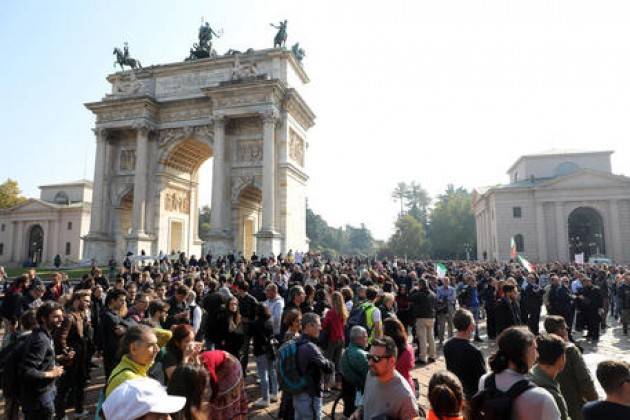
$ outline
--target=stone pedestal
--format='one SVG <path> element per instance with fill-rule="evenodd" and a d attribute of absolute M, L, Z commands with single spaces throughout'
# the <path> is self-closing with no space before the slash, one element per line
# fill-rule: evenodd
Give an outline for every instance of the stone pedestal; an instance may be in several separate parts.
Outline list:
<path fill-rule="evenodd" d="M 227 232 L 219 230 L 214 230 L 209 233 L 209 238 L 207 242 L 207 252 L 210 252 L 214 256 L 226 255 L 230 253 L 233 249 L 233 239 L 231 235 Z"/>
<path fill-rule="evenodd" d="M 272 256 L 277 256 L 281 252 L 282 238 L 281 234 L 271 231 L 260 231 L 255 235 L 257 239 L 256 250 L 257 253 L 260 257 L 274 255 Z"/>
<path fill-rule="evenodd" d="M 96 260 L 97 264 L 106 264 L 109 260 L 109 258 L 115 257 L 115 241 L 111 238 L 105 235 L 98 233 L 90 233 L 84 237 L 84 249 L 83 258 L 85 259 Z"/>
<path fill-rule="evenodd" d="M 133 255 L 141 255 L 141 251 L 144 249 L 145 255 L 149 256 L 153 253 L 152 246 L 154 239 L 151 235 L 142 234 L 136 235 L 133 234 L 126 237 L 127 241 L 127 251 L 133 253 Z"/>

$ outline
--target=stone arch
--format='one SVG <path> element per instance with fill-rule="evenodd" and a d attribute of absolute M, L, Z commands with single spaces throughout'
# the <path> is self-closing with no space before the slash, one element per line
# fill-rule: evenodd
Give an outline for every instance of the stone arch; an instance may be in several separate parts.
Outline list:
<path fill-rule="evenodd" d="M 130 193 L 132 197 L 134 188 L 133 184 L 124 184 L 119 186 L 117 191 L 112 190 L 111 202 L 114 208 L 123 207 L 123 200 L 128 197 Z"/>
<path fill-rule="evenodd" d="M 189 174 L 194 175 L 197 171 L 203 162 L 213 156 L 213 150 L 211 144 L 206 140 L 195 137 L 186 137 L 172 142 L 166 146 L 160 155 L 159 160 L 162 170 L 167 171 L 170 169 Z"/>
<path fill-rule="evenodd" d="M 235 188 L 236 200 L 233 201 L 233 217 L 235 236 L 235 249 L 239 252 L 248 257 L 256 250 L 257 244 L 257 240 L 256 235 L 260 229 L 262 221 L 262 190 L 259 185 L 256 185 L 255 176 L 248 180 L 243 180 L 242 184 Z"/>
<path fill-rule="evenodd" d="M 591 206 L 578 206 L 571 210 L 568 217 L 568 241 L 570 258 L 573 260 L 575 255 L 583 252 L 585 261 L 590 257 L 596 255 L 606 255 L 606 230 L 605 221 L 601 211 Z"/>
<path fill-rule="evenodd" d="M 44 243 L 44 231 L 40 224 L 33 224 L 29 229 L 27 237 L 27 252 L 28 258 L 31 263 L 38 264 L 42 261 Z"/>
<path fill-rule="evenodd" d="M 242 176 L 237 178 L 233 181 L 233 185 L 231 191 L 231 201 L 233 205 L 238 205 L 240 200 L 241 194 L 246 188 L 250 187 L 254 187 L 260 191 L 262 191 L 262 181 L 259 176 L 252 175 L 250 176 Z"/>

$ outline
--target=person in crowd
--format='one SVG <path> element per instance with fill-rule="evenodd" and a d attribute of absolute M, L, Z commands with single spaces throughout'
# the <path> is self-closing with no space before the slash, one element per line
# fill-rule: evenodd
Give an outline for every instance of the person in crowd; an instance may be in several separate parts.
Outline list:
<path fill-rule="evenodd" d="M 550 284 L 548 292 L 548 314 L 562 316 L 565 320 L 567 325 L 572 325 L 572 296 L 569 288 L 564 285 L 560 278 L 556 275 L 552 275 L 550 278 Z M 571 336 L 570 331 L 569 332 L 569 336 Z"/>
<path fill-rule="evenodd" d="M 555 334 L 563 338 L 566 344 L 565 353 L 565 357 L 566 361 L 564 369 L 557 375 L 556 379 L 559 383 L 562 394 L 567 404 L 569 416 L 572 420 L 582 420 L 582 408 L 586 402 L 597 400 L 598 396 L 593 379 L 587 367 L 581 352 L 574 344 L 569 341 L 569 335 L 567 323 L 563 317 L 558 315 L 549 315 L 545 318 L 544 327 L 547 333 Z"/>
<path fill-rule="evenodd" d="M 71 399 L 75 408 L 74 418 L 80 419 L 88 417 L 88 413 L 84 410 L 85 388 L 89 373 L 88 344 L 88 335 L 89 323 L 87 316 L 91 302 L 90 290 L 81 290 L 73 293 L 70 302 L 70 309 L 65 315 L 61 326 L 54 331 L 55 354 L 63 357 L 64 374 L 58 379 L 58 390 L 55 402 L 56 419 L 61 419 L 65 416 L 66 404 Z"/>
<path fill-rule="evenodd" d="M 197 304 L 197 296 L 196 291 L 190 290 L 187 296 L 187 300 L 186 300 L 190 314 L 189 318 L 195 335 L 196 337 L 201 327 L 202 322 L 203 312 L 202 308 Z"/>
<path fill-rule="evenodd" d="M 481 342 L 482 340 L 479 334 L 480 306 L 481 302 L 480 301 L 477 282 L 475 276 L 469 273 L 464 276 L 464 283 L 462 288 L 458 295 L 458 299 L 461 307 L 468 309 L 473 314 L 475 321 L 475 332 L 474 341 Z"/>
<path fill-rule="evenodd" d="M 253 352 L 256 362 L 257 374 L 260 381 L 261 398 L 254 402 L 254 407 L 261 408 L 269 407 L 270 403 L 278 401 L 278 386 L 277 375 L 274 363 L 275 358 L 273 324 L 268 306 L 262 303 L 257 303 L 255 311 L 255 318 L 252 325 L 253 343 Z"/>
<path fill-rule="evenodd" d="M 381 297 L 381 304 L 377 306 L 381 312 L 381 316 L 383 321 L 390 318 L 397 318 L 397 309 L 395 306 L 395 298 L 394 294 L 390 292 L 385 292 Z"/>
<path fill-rule="evenodd" d="M 169 308 L 167 318 L 164 324 L 165 328 L 170 328 L 174 325 L 181 324 L 185 324 L 190 322 L 190 313 L 186 301 L 189 290 L 185 285 L 180 285 L 176 290 L 174 295 L 168 300 Z"/>
<path fill-rule="evenodd" d="M 625 273 L 623 277 L 623 284 L 620 285 L 617 290 L 618 301 L 619 303 L 622 327 L 624 335 L 628 335 L 628 327 L 630 324 L 630 273 Z"/>
<path fill-rule="evenodd" d="M 443 345 L 446 326 L 448 326 L 448 336 L 449 338 L 453 336 L 453 317 L 456 309 L 457 299 L 455 288 L 450 285 L 450 280 L 448 276 L 444 276 L 442 279 L 442 285 L 437 287 L 436 296 L 437 300 L 436 304 L 437 322 L 438 337 L 440 345 Z"/>
<path fill-rule="evenodd" d="M 539 332 L 540 315 L 543 302 L 544 289 L 539 286 L 535 276 L 531 272 L 527 277 L 527 284 L 523 291 L 521 305 L 524 305 L 524 311 L 527 318 L 524 322 L 536 336 Z"/>
<path fill-rule="evenodd" d="M 177 366 L 184 364 L 195 363 L 199 361 L 197 359 L 203 343 L 196 343 L 194 340 L 195 335 L 192 326 L 188 324 L 180 324 L 173 327 L 172 332 L 172 336 L 166 345 L 164 350 L 161 354 L 161 361 L 166 384 L 170 382 L 173 373 Z"/>
<path fill-rule="evenodd" d="M 105 389 L 106 402 L 110 394 L 121 384 L 131 379 L 143 377 L 147 377 L 147 373 L 160 349 L 157 337 L 154 331 L 150 327 L 143 325 L 135 325 L 128 328 L 121 339 L 119 352 L 118 354 L 120 362 L 117 364 L 108 377 Z"/>
<path fill-rule="evenodd" d="M 150 296 L 144 293 L 138 293 L 132 307 L 127 311 L 126 318 L 131 321 L 135 323 L 139 323 L 146 317 L 146 313 L 149 306 L 150 300 Z"/>
<path fill-rule="evenodd" d="M 106 420 L 129 420 L 133 419 L 152 420 L 164 420 L 172 418 L 168 414 L 173 414 L 181 411 L 186 404 L 186 398 L 180 396 L 168 395 L 165 389 L 156 381 L 150 378 L 140 377 L 125 381 L 124 383 L 117 387 L 105 401 L 102 408 L 104 416 Z"/>
<path fill-rule="evenodd" d="M 454 315 L 453 320 L 456 331 L 456 335 L 445 343 L 443 350 L 447 369 L 455 374 L 460 380 L 463 387 L 466 399 L 469 400 L 477 393 L 479 378 L 486 373 L 486 364 L 482 352 L 470 342 L 475 329 L 474 322 L 474 317 L 471 312 L 465 309 L 457 309 Z"/>
<path fill-rule="evenodd" d="M 478 387 L 480 391 L 487 389 L 491 392 L 495 388 L 502 392 L 506 392 L 516 384 L 527 380 L 525 376 L 533 366 L 538 356 L 535 337 L 527 327 L 515 326 L 505 329 L 497 338 L 498 350 L 490 356 L 489 361 L 491 371 L 480 378 Z M 523 391 L 512 399 L 512 409 L 513 417 L 523 420 L 560 420 L 560 412 L 551 394 L 543 388 L 526 386 L 519 389 Z M 471 404 L 471 418 L 479 415 L 478 408 Z"/>
<path fill-rule="evenodd" d="M 348 318 L 348 313 L 342 296 L 340 292 L 336 291 L 332 295 L 331 301 L 332 303 L 331 308 L 327 311 L 322 323 L 322 329 L 327 335 L 327 345 L 324 353 L 326 358 L 335 364 L 335 372 L 339 372 L 339 365 L 344 344 L 345 337 L 344 335 L 345 323 Z M 331 384 L 335 386 L 336 382 L 335 375 L 331 375 Z"/>
<path fill-rule="evenodd" d="M 366 377 L 364 392 L 363 403 L 351 416 L 351 420 L 368 420 L 376 417 L 402 419 L 415 419 L 418 415 L 417 402 L 413 392 L 406 379 L 396 371 L 397 348 L 395 341 L 388 336 L 373 339 L 368 358 L 370 373 Z"/>
<path fill-rule="evenodd" d="M 20 317 L 22 312 L 20 302 L 24 293 L 28 279 L 27 275 L 21 275 L 15 279 L 5 292 L 2 304 L 0 307 L 0 314 L 2 315 L 4 327 L 4 334 L 2 343 L 2 347 L 7 346 L 17 330 Z"/>
<path fill-rule="evenodd" d="M 598 420 L 609 419 L 618 420 L 630 418 L 630 364 L 625 361 L 607 360 L 599 363 L 596 372 L 597 379 L 604 390 L 606 394 L 606 399 L 601 401 L 595 401 L 587 403 L 582 410 L 584 420 Z"/>
<path fill-rule="evenodd" d="M 123 315 L 126 310 L 126 305 L 127 295 L 126 291 L 119 289 L 114 289 L 107 293 L 105 301 L 105 310 L 101 313 L 99 326 L 100 325 L 101 342 L 103 349 L 103 361 L 105 373 L 105 377 L 109 377 L 111 372 L 119 361 L 117 355 L 120 339 L 126 332 L 127 326 L 123 321 Z"/>
<path fill-rule="evenodd" d="M 411 371 L 414 367 L 414 352 L 412 347 L 408 340 L 406 329 L 398 319 L 394 318 L 388 318 L 383 323 L 383 334 L 393 339 L 396 344 L 397 350 L 396 369 L 408 382 L 415 396 L 415 387 L 413 379 L 411 375 Z"/>
<path fill-rule="evenodd" d="M 146 319 L 147 323 L 155 328 L 163 328 L 163 324 L 164 324 L 168 315 L 168 311 L 169 307 L 165 301 L 159 299 L 155 299 L 150 302 L 148 308 L 148 318 Z"/>
<path fill-rule="evenodd" d="M 317 420 L 321 419 L 322 413 L 322 391 L 324 384 L 324 375 L 331 375 L 334 371 L 334 363 L 325 358 L 317 345 L 317 341 L 320 335 L 321 329 L 320 317 L 314 313 L 310 312 L 303 315 L 301 323 L 302 333 L 298 343 L 298 348 L 296 358 L 297 367 L 299 372 L 303 372 L 305 376 L 309 378 L 308 386 L 304 392 L 292 396 L 294 411 L 294 416 L 296 420 L 309 419 Z"/>
<path fill-rule="evenodd" d="M 273 333 L 276 339 L 280 339 L 282 318 L 282 315 L 284 307 L 284 300 L 278 293 L 278 286 L 274 283 L 269 283 L 265 288 L 266 299 L 264 303 L 269 309 L 270 314 L 273 328 Z"/>
<path fill-rule="evenodd" d="M 342 377 L 342 396 L 344 404 L 343 416 L 350 417 L 356 409 L 355 404 L 356 396 L 357 392 L 363 395 L 365 381 L 369 368 L 367 360 L 367 354 L 366 350 L 368 343 L 368 334 L 364 327 L 356 325 L 350 331 L 350 344 L 344 351 L 340 363 L 340 370 Z"/>
<path fill-rule="evenodd" d="M 282 338 L 279 342 L 284 343 L 293 339 L 298 339 L 300 335 L 302 315 L 299 309 L 294 307 L 294 308 L 287 310 L 283 312 L 282 330 L 284 331 Z M 293 402 L 290 394 L 283 392 L 281 396 L 281 402 L 279 410 L 279 418 L 286 420 L 293 420 L 294 416 Z"/>
<path fill-rule="evenodd" d="M 577 296 L 578 305 L 584 321 L 587 327 L 589 339 L 595 342 L 599 341 L 601 319 L 604 313 L 603 306 L 603 298 L 599 287 L 593 285 L 592 279 L 586 275 L 583 279 L 583 286 L 580 290 Z"/>
<path fill-rule="evenodd" d="M 63 275 L 58 272 L 53 274 L 52 278 L 52 282 L 46 287 L 46 291 L 43 297 L 44 300 L 48 300 L 59 301 L 60 297 L 67 294 L 70 291 L 67 285 L 63 283 Z"/>
<path fill-rule="evenodd" d="M 36 316 L 39 326 L 33 330 L 24 344 L 23 351 L 20 361 L 19 370 L 21 376 L 20 387 L 20 400 L 24 414 L 25 420 L 52 420 L 55 413 L 54 403 L 56 392 L 55 380 L 64 374 L 64 368 L 56 364 L 54 346 L 52 335 L 55 329 L 59 328 L 63 321 L 63 310 L 59 303 L 47 301 L 37 309 Z"/>
<path fill-rule="evenodd" d="M 240 280 L 235 283 L 235 289 L 239 304 L 239 309 L 241 320 L 241 340 L 240 359 L 243 367 L 243 371 L 247 373 L 247 367 L 249 359 L 250 345 L 252 338 L 251 326 L 254 320 L 256 307 L 258 302 L 255 297 L 248 292 L 249 288 L 249 284 L 245 280 Z"/>
<path fill-rule="evenodd" d="M 436 298 L 435 294 L 429 289 L 426 279 L 420 278 L 418 281 L 418 287 L 411 291 L 410 298 L 412 312 L 415 319 L 415 325 L 419 351 L 418 362 L 425 365 L 428 361 L 433 363 L 436 359 L 436 351 L 433 327 L 434 327 Z M 428 348 L 428 355 L 429 359 L 427 361 L 427 346 Z"/>
<path fill-rule="evenodd" d="M 464 392 L 462 385 L 457 376 L 448 371 L 438 371 L 432 375 L 429 381 L 427 395 L 430 405 L 427 420 L 464 420 L 465 403 Z"/>
<path fill-rule="evenodd" d="M 488 338 L 492 340 L 496 339 L 496 309 L 498 286 L 498 280 L 494 277 L 490 277 L 486 288 L 483 293 L 484 308 L 486 315 L 486 325 Z"/>
<path fill-rule="evenodd" d="M 562 420 L 570 419 L 567 405 L 557 381 L 557 376 L 565 367 L 566 358 L 565 353 L 566 344 L 562 338 L 554 334 L 545 333 L 536 337 L 538 356 L 537 362 L 532 371 L 532 382 L 548 391 L 553 397 L 560 414 Z"/>
<path fill-rule="evenodd" d="M 206 348 L 212 350 L 220 338 L 217 335 L 216 323 L 218 318 L 219 313 L 223 310 L 228 299 L 224 297 L 224 294 L 219 291 L 219 283 L 213 279 L 208 280 L 208 293 L 203 298 L 201 305 L 205 313 L 206 320 L 205 325 L 205 340 Z"/>
<path fill-rule="evenodd" d="M 206 418 L 214 420 L 247 420 L 248 404 L 247 395 L 245 391 L 245 385 L 243 371 L 239 359 L 231 354 L 221 350 L 205 351 L 200 356 L 201 363 L 207 369 L 210 379 L 210 398 Z"/>
<path fill-rule="evenodd" d="M 503 296 L 496 305 L 496 333 L 499 334 L 506 329 L 512 326 L 517 326 L 521 324 L 520 311 L 519 303 L 517 301 L 517 290 L 515 285 L 507 283 L 503 285 Z"/>
<path fill-rule="evenodd" d="M 225 307 L 217 316 L 216 328 L 217 330 L 215 344 L 216 348 L 224 350 L 228 352 L 236 357 L 240 357 L 240 354 L 243 343 L 243 328 L 241 315 L 239 309 L 239 303 L 238 298 L 232 296 L 228 301 Z"/>
<path fill-rule="evenodd" d="M 186 403 L 182 410 L 171 415 L 173 420 L 203 420 L 207 419 L 206 413 L 207 409 L 207 402 L 210 390 L 210 380 L 208 372 L 203 365 L 195 364 L 181 364 L 173 372 L 171 379 L 166 390 L 168 395 L 181 396 L 186 398 Z"/>

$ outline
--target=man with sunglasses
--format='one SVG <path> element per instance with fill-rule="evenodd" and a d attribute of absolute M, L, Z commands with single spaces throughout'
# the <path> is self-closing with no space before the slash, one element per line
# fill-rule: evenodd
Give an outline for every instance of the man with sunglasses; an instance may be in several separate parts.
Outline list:
<path fill-rule="evenodd" d="M 396 371 L 397 350 L 396 345 L 392 338 L 386 336 L 373 339 L 368 357 L 369 373 L 366 378 L 363 401 L 363 405 L 353 413 L 351 420 L 370 420 L 376 418 L 381 418 L 406 420 L 418 417 L 417 402 L 413 392 L 405 378 Z"/>

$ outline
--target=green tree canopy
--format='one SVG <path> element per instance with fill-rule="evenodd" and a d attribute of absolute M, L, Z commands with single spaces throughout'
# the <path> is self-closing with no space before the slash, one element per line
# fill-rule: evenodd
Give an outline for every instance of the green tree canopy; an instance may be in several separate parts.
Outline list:
<path fill-rule="evenodd" d="M 440 195 L 430 214 L 430 228 L 428 234 L 432 257 L 436 259 L 466 259 L 466 247 L 471 255 L 476 255 L 476 245 L 475 222 L 472 206 L 472 195 L 468 191 L 461 187 L 456 188 L 450 183 L 444 194 Z"/>
<path fill-rule="evenodd" d="M 403 215 L 397 219 L 395 232 L 389 242 L 389 248 L 393 254 L 401 257 L 414 258 L 423 258 L 427 256 L 427 244 L 424 229 L 422 223 L 410 215 Z"/>
<path fill-rule="evenodd" d="M 369 229 L 363 224 L 357 228 L 347 224 L 344 229 L 343 227 L 336 228 L 329 226 L 325 220 L 319 215 L 314 213 L 311 209 L 307 207 L 306 212 L 306 231 L 307 235 L 310 240 L 310 250 L 326 253 L 332 256 L 341 255 L 372 255 L 375 251 L 375 242 Z"/>
<path fill-rule="evenodd" d="M 205 205 L 199 210 L 198 236 L 199 235 L 200 240 L 209 241 L 210 225 L 210 216 L 211 210 L 209 206 Z"/>
<path fill-rule="evenodd" d="M 19 204 L 26 201 L 26 198 L 20 195 L 21 193 L 17 181 L 11 179 L 7 179 L 4 183 L 0 184 L 0 209 L 9 208 Z"/>

